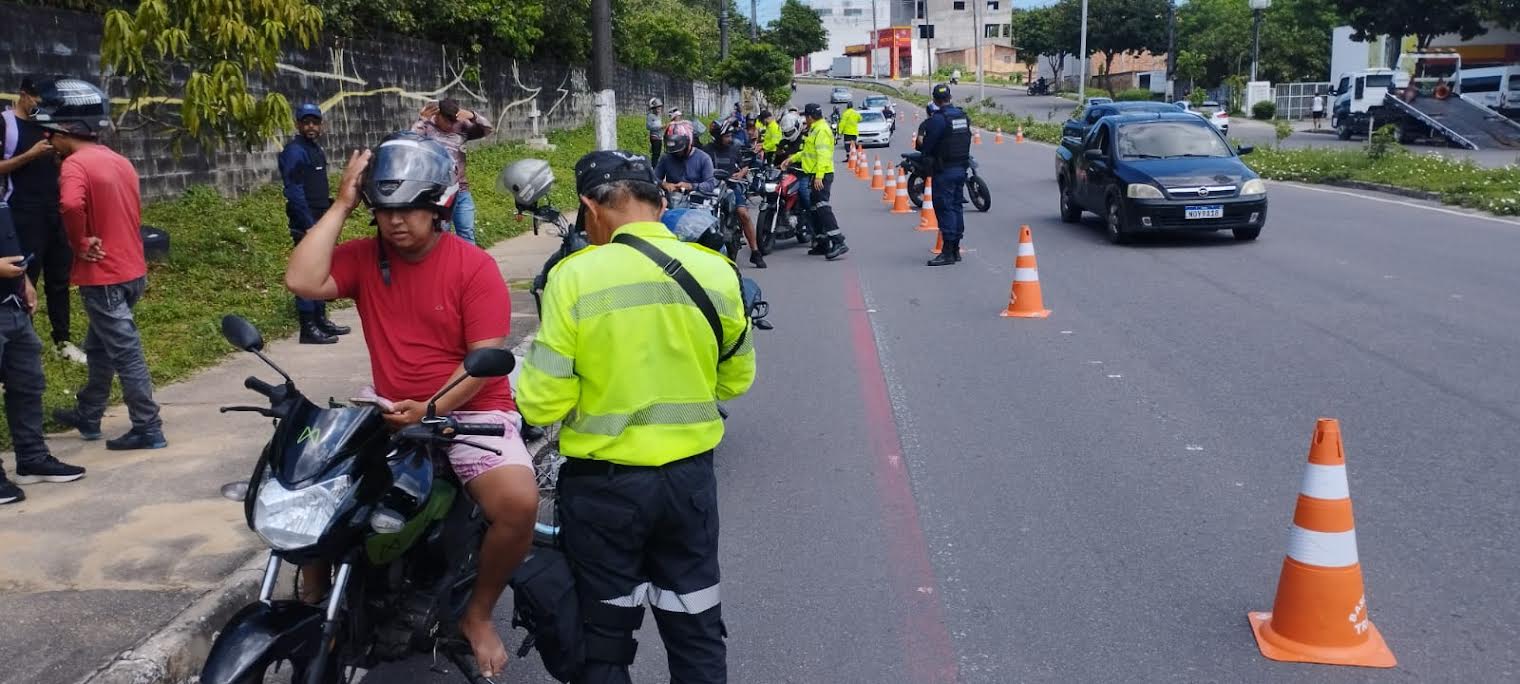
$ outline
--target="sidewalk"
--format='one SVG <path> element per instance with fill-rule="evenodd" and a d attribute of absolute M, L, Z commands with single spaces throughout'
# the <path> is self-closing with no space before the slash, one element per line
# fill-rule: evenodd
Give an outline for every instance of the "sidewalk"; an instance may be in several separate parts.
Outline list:
<path fill-rule="evenodd" d="M 275 373 L 249 354 L 237 354 L 181 383 L 157 388 L 170 448 L 149 452 L 107 453 L 102 442 L 84 443 L 73 433 L 50 436 L 49 444 L 58 459 L 88 467 L 88 477 L 72 484 L 28 486 L 26 502 L 0 507 L 0 613 L 5 620 L 0 647 L 0 682 L 7 684 L 66 684 L 83 680 L 170 625 L 204 646 L 221 622 L 203 611 L 198 624 L 185 610 L 200 599 L 228 595 L 227 604 L 234 611 L 258 574 L 236 571 L 267 550 L 244 524 L 242 506 L 219 496 L 222 484 L 246 479 L 270 433 L 269 421 L 250 414 L 220 414 L 217 407 L 260 400 L 241 385 L 248 374 L 274 380 Z M 332 319 L 355 329 L 336 346 L 301 346 L 292 339 L 268 342 L 266 353 L 291 374 L 311 399 L 346 398 L 369 381 L 368 359 L 354 309 L 334 310 Z M 490 250 L 511 282 L 530 279 L 559 242 L 552 235 L 524 235 L 498 244 Z M 131 669 L 183 676 L 198 667 L 203 653 L 144 651 Z M 513 286 L 513 346 L 536 329 L 536 311 L 525 287 Z M 112 436 L 129 428 L 123 406 L 108 410 L 104 430 Z M 215 322 L 207 322 L 206 335 L 218 334 Z"/>

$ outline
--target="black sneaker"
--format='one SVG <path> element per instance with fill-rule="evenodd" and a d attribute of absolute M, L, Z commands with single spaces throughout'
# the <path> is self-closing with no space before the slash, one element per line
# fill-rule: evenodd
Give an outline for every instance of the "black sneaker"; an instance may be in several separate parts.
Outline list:
<path fill-rule="evenodd" d="M 54 457 L 50 456 L 41 463 L 33 465 L 17 464 L 15 481 L 20 484 L 55 483 L 65 483 L 74 481 L 84 477 L 86 472 L 84 468 L 60 462 Z"/>
<path fill-rule="evenodd" d="M 101 439 L 103 435 L 98 421 L 94 422 L 85 421 L 79 414 L 78 409 L 57 409 L 53 413 L 54 420 L 78 431 L 82 440 L 87 441 L 93 441 Z"/>
<path fill-rule="evenodd" d="M 25 495 L 23 491 L 13 483 L 5 479 L 0 479 L 0 505 L 20 502 L 25 500 Z"/>
<path fill-rule="evenodd" d="M 830 250 L 825 253 L 825 258 L 830 261 L 834 260 L 846 254 L 849 250 L 848 245 L 842 240 L 836 240 Z"/>
<path fill-rule="evenodd" d="M 113 451 L 141 450 L 150 449 L 161 449 L 167 447 L 168 443 L 161 431 L 141 432 L 134 429 L 118 438 L 106 441 L 106 449 Z"/>

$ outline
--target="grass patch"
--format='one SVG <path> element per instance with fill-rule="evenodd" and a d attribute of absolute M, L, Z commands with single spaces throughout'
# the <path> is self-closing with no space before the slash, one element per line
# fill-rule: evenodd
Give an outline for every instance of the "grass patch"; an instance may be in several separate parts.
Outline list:
<path fill-rule="evenodd" d="M 1244 160 L 1265 178 L 1312 183 L 1332 183 L 1346 181 L 1358 181 L 1439 194 L 1443 203 L 1477 209 L 1499 215 L 1520 215 L 1520 169 L 1514 165 L 1497 169 L 1482 168 L 1470 160 L 1455 160 L 1428 154 L 1417 154 L 1397 147 L 1380 158 L 1374 158 L 1362 150 L 1340 149 L 1261 149 Z"/>
<path fill-rule="evenodd" d="M 143 222 L 170 232 L 173 252 L 169 262 L 151 266 L 148 290 L 135 312 L 155 386 L 162 387 L 222 359 L 232 350 L 220 335 L 219 320 L 226 313 L 238 313 L 253 322 L 272 340 L 294 333 L 297 323 L 292 298 L 283 286 L 283 274 L 291 246 L 281 189 L 271 184 L 236 199 L 224 198 L 208 187 L 193 188 L 180 198 L 144 206 Z M 486 246 L 528 230 L 530 223 L 517 219 L 511 198 L 496 190 L 496 176 L 506 164 L 528 157 L 545 158 L 552 163 L 558 181 L 552 196 L 558 207 L 574 208 L 573 162 L 595 147 L 593 129 L 588 126 L 549 134 L 554 152 L 535 151 L 518 142 L 484 146 L 471 150 L 469 177 L 477 208 L 477 239 Z M 56 356 L 49 345 L 43 361 L 48 386 L 44 402 L 46 410 L 74 405 L 74 392 L 85 383 L 86 369 Z M 618 138 L 625 148 L 646 152 L 647 138 L 642 117 L 621 117 Z M 345 226 L 345 239 L 371 235 L 368 212 L 360 209 Z M 76 289 L 72 294 L 72 337 L 81 345 L 87 326 Z M 45 343 L 51 340 L 50 323 L 39 311 L 34 324 Z M 0 448 L 10 448 L 9 430 L 0 424 Z M 62 427 L 49 422 L 49 430 Z"/>

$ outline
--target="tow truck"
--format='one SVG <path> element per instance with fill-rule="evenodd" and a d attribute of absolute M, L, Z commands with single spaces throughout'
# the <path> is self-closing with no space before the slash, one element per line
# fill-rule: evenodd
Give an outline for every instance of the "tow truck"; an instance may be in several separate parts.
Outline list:
<path fill-rule="evenodd" d="M 1470 149 L 1520 149 L 1520 124 L 1461 94 L 1461 57 L 1455 53 L 1427 53 L 1401 54 L 1398 69 L 1367 69 L 1343 74 L 1330 93 L 1335 97 L 1330 123 L 1342 140 L 1366 136 L 1385 125 L 1394 125 L 1397 139 L 1405 144 L 1423 140 L 1442 141 L 1452 146 Z"/>

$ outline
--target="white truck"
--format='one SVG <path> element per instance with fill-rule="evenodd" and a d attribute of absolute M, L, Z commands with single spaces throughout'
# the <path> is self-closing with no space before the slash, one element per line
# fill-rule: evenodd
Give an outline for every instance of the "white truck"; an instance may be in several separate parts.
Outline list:
<path fill-rule="evenodd" d="M 835 78 L 862 78 L 867 76 L 867 58 L 863 56 L 844 56 L 834 58 L 830 75 Z"/>
<path fill-rule="evenodd" d="M 1400 56 L 1400 69 L 1376 68 L 1344 73 L 1329 93 L 1335 97 L 1331 111 L 1331 125 L 1342 140 L 1365 136 L 1385 125 L 1394 125 L 1397 139 L 1404 144 L 1422 139 L 1441 140 L 1453 146 L 1475 149 L 1520 149 L 1520 125 L 1489 108 L 1461 95 L 1462 74 L 1460 57 L 1454 53 L 1412 53 Z"/>

